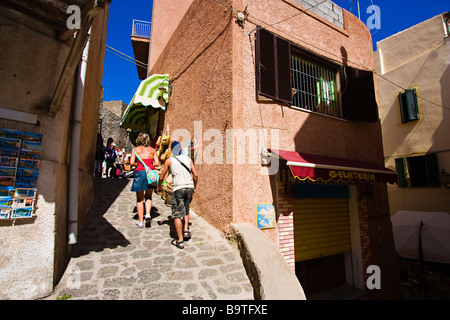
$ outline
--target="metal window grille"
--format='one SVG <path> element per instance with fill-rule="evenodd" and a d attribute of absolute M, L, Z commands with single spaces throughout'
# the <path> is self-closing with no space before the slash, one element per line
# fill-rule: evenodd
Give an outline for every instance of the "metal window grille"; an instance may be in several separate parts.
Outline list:
<path fill-rule="evenodd" d="M 342 118 L 342 109 L 338 95 L 337 78 L 337 73 L 332 69 L 319 64 L 311 60 L 292 52 L 291 57 L 292 82 L 293 86 L 293 106 L 324 114 L 335 117 Z"/>

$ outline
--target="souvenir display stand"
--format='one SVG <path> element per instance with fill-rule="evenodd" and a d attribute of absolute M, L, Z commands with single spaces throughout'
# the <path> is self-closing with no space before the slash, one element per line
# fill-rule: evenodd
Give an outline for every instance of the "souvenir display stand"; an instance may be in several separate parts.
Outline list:
<path fill-rule="evenodd" d="M 42 134 L 33 133 L 24 131 L 4 129 L 0 129 L 0 220 L 15 219 L 23 219 L 35 217 L 35 205 L 37 194 L 37 183 L 40 158 L 42 147 Z"/>

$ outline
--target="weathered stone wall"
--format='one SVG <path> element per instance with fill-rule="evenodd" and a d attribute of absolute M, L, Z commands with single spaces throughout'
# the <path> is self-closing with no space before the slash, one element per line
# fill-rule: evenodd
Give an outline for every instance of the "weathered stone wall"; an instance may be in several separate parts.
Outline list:
<path fill-rule="evenodd" d="M 127 152 L 131 147 L 126 130 L 120 127 L 120 123 L 123 115 L 127 107 L 126 103 L 122 101 L 103 101 L 101 105 L 100 110 L 99 119 L 101 119 L 101 133 L 104 140 L 104 143 L 106 146 L 107 138 L 112 137 L 116 145 L 119 149 L 125 148 Z M 99 126 L 100 129 L 100 123 Z"/>

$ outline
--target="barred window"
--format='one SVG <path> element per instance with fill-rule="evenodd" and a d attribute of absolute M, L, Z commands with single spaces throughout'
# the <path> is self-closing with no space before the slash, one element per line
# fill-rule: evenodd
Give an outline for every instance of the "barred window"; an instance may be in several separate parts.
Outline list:
<path fill-rule="evenodd" d="M 318 63 L 311 59 L 305 58 L 295 52 L 291 52 L 292 83 L 294 89 L 293 106 L 312 111 L 321 113 L 335 117 L 342 118 L 342 110 L 339 102 L 337 82 L 337 71 Z"/>
<path fill-rule="evenodd" d="M 255 49 L 256 84 L 257 94 L 290 105 L 299 109 L 307 110 L 351 121 L 377 122 L 379 118 L 374 87 L 374 76 L 372 71 L 362 70 L 347 66 L 338 65 L 312 52 L 293 43 L 281 38 L 258 26 L 255 41 Z"/>

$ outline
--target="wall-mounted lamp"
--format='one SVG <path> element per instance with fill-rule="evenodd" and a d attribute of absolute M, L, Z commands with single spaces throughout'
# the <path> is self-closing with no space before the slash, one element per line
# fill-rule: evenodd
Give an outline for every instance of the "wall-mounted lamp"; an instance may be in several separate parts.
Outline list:
<path fill-rule="evenodd" d="M 165 79 L 162 82 L 160 88 L 159 86 L 159 90 L 163 92 L 168 92 L 171 96 L 172 92 L 172 85 L 171 85 L 169 80 Z M 167 83 L 166 85 L 164 84 Z"/>
<path fill-rule="evenodd" d="M 450 189 L 450 174 L 444 169 L 442 169 L 441 173 L 439 175 L 440 181 L 442 186 L 443 185 L 446 189 Z"/>
<path fill-rule="evenodd" d="M 260 152 L 261 160 L 261 164 L 262 166 L 266 166 L 270 164 L 271 160 L 270 159 L 270 153 L 268 152 L 266 147 L 261 147 Z"/>
<path fill-rule="evenodd" d="M 247 6 L 243 12 L 238 12 L 236 16 L 236 22 L 242 27 L 244 26 L 246 18 L 247 18 L 248 15 Z"/>

